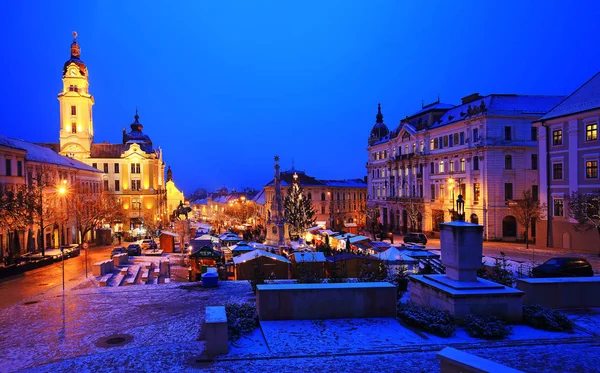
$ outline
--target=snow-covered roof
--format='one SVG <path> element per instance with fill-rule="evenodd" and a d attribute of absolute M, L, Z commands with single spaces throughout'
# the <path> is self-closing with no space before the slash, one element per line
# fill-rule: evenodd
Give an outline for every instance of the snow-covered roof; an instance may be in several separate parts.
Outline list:
<path fill-rule="evenodd" d="M 205 241 L 218 242 L 219 240 L 219 238 L 206 234 L 205 234 L 192 239 L 192 241 Z"/>
<path fill-rule="evenodd" d="M 168 231 L 161 231 L 161 234 L 159 235 L 167 235 L 175 237 L 179 237 L 180 235 L 176 233 Z"/>
<path fill-rule="evenodd" d="M 326 229 L 328 230 L 321 230 L 318 232 L 325 235 L 332 236 L 338 234 L 338 232 L 335 232 L 331 230 Z"/>
<path fill-rule="evenodd" d="M 412 114 L 411 116 L 416 116 L 429 111 L 434 110 L 439 110 L 450 109 L 454 107 L 455 107 L 455 105 L 438 102 L 434 103 L 436 104 L 433 104 L 425 106 L 420 110 Z"/>
<path fill-rule="evenodd" d="M 352 237 L 350 237 L 350 242 L 353 244 L 359 242 L 370 240 L 368 237 L 360 235 Z"/>
<path fill-rule="evenodd" d="M 338 234 L 333 237 L 334 238 L 338 240 L 345 240 L 347 238 L 352 238 L 357 236 L 357 235 L 350 233 L 344 233 L 342 234 Z"/>
<path fill-rule="evenodd" d="M 231 232 L 226 232 L 222 234 L 218 237 L 218 238 L 222 240 L 242 240 L 238 235 Z"/>
<path fill-rule="evenodd" d="M 419 261 L 407 255 L 397 248 L 395 247 L 390 247 L 390 248 L 374 256 L 384 261 L 404 262 L 408 262 L 412 263 Z"/>
<path fill-rule="evenodd" d="M 264 189 L 263 189 L 251 200 L 254 202 L 261 205 L 265 205 L 266 201 L 266 197 Z"/>
<path fill-rule="evenodd" d="M 505 94 L 491 94 L 474 101 L 457 106 L 447 111 L 434 123 L 428 129 L 432 129 L 440 127 L 467 119 L 475 118 L 485 114 L 489 115 L 493 114 L 498 115 L 523 115 L 542 116 L 563 99 L 563 96 L 527 95 Z M 469 115 L 468 110 L 469 106 L 478 109 Z M 483 106 L 484 111 L 480 111 Z"/>
<path fill-rule="evenodd" d="M 287 263 L 291 263 L 289 260 L 282 256 L 264 251 L 264 250 L 257 249 L 249 252 L 245 253 L 233 258 L 234 264 L 239 264 L 247 261 L 252 260 L 258 257 L 268 257 L 275 260 Z"/>
<path fill-rule="evenodd" d="M 299 262 L 325 262 L 326 260 L 324 253 L 320 252 L 294 252 L 293 255 L 294 261 L 298 263 Z"/>
<path fill-rule="evenodd" d="M 82 162 L 59 154 L 55 152 L 50 148 L 38 145 L 18 139 L 11 138 L 0 134 L 0 145 L 23 150 L 27 152 L 25 156 L 26 161 L 45 163 L 65 167 L 94 172 L 101 173 L 101 171 Z"/>
<path fill-rule="evenodd" d="M 600 108 L 600 72 L 599 72 L 581 86 L 541 118 L 540 121 L 569 115 Z"/>
<path fill-rule="evenodd" d="M 234 251 L 251 251 L 256 249 L 256 248 L 245 243 L 241 244 L 232 246 L 231 249 L 232 253 Z"/>
<path fill-rule="evenodd" d="M 356 188 L 367 188 L 367 185 L 363 179 L 348 179 L 346 180 L 322 180 L 323 183 L 328 186 L 333 187 Z"/>

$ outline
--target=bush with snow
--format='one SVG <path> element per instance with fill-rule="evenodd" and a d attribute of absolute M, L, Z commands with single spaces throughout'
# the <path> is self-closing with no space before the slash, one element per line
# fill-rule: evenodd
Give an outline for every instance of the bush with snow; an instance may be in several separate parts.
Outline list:
<path fill-rule="evenodd" d="M 503 339 L 512 333 L 512 328 L 503 321 L 493 316 L 486 316 L 468 315 L 464 320 L 464 326 L 466 330 L 471 337 L 485 339 Z"/>
<path fill-rule="evenodd" d="M 397 306 L 398 317 L 410 325 L 439 336 L 446 337 L 452 336 L 455 332 L 454 320 L 451 314 L 447 311 L 443 311 L 428 307 L 418 305 L 411 302 L 399 302 Z"/>
<path fill-rule="evenodd" d="M 552 331 L 571 331 L 573 328 L 573 322 L 563 313 L 557 310 L 548 308 L 538 305 L 523 305 L 523 320 L 524 324 L 534 327 L 534 328 Z"/>
<path fill-rule="evenodd" d="M 239 339 L 244 334 L 252 332 L 258 325 L 259 320 L 255 304 L 251 303 L 229 303 L 225 305 L 225 309 L 227 318 L 228 326 L 229 339 L 234 341 Z"/>

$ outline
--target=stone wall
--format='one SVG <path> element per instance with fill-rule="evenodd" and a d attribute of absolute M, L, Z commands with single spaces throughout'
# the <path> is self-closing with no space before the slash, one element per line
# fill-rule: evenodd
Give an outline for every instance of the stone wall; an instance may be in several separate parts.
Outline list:
<path fill-rule="evenodd" d="M 384 282 L 371 283 L 314 284 L 257 285 L 257 308 L 260 320 L 309 320 L 320 319 L 353 318 L 396 317 L 397 291 L 394 285 Z"/>
<path fill-rule="evenodd" d="M 552 308 L 591 308 L 600 307 L 600 277 L 587 277 L 583 278 L 544 278 L 518 279 L 516 287 L 525 293 L 523 303 L 530 305 L 536 304 Z"/>

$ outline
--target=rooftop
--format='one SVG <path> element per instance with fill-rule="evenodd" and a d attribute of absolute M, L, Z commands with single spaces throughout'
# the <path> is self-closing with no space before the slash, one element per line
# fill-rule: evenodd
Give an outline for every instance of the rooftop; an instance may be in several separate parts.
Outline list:
<path fill-rule="evenodd" d="M 570 95 L 568 96 L 539 120 L 541 121 L 561 117 L 577 113 L 596 109 L 600 109 L 600 71 Z"/>

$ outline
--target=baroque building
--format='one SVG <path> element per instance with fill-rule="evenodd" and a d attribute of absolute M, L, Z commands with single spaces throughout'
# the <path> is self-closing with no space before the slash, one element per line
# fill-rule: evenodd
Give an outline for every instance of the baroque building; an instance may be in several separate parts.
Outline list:
<path fill-rule="evenodd" d="M 455 201 L 461 194 L 465 201 L 465 220 L 484 226 L 484 238 L 490 240 L 522 240 L 524 230 L 517 223 L 509 208 L 510 201 L 522 195 L 529 188 L 535 196 L 539 196 L 537 133 L 532 124 L 560 101 L 563 97 L 507 94 L 491 94 L 483 97 L 476 93 L 463 98 L 460 105 L 444 104 L 438 100 L 400 121 L 399 125 L 391 132 L 384 122 L 380 106 L 368 140 L 368 205 L 376 211 L 376 218 L 385 231 L 403 232 L 413 231 L 438 232 L 440 223 L 452 220 L 456 215 Z"/>
<path fill-rule="evenodd" d="M 333 180 L 318 180 L 302 171 L 293 169 L 280 172 L 279 178 L 282 197 L 284 199 L 296 176 L 299 184 L 303 188 L 306 198 L 310 200 L 314 208 L 316 224 L 325 227 L 335 230 L 342 230 L 352 227 L 364 227 L 366 216 L 367 185 L 363 179 Z M 277 210 L 275 198 L 276 197 L 274 180 L 263 187 L 264 195 L 264 211 L 266 212 L 265 221 L 269 221 L 269 215 L 273 216 Z"/>
<path fill-rule="evenodd" d="M 13 257 L 44 248 L 77 243 L 77 223 L 74 214 L 68 212 L 72 208 L 70 194 L 79 192 L 75 187 L 84 187 L 91 192 L 100 193 L 102 186 L 102 172 L 78 160 L 60 155 L 48 148 L 21 140 L 0 135 L 0 195 L 23 188 L 30 190 L 40 188 L 39 207 L 43 213 L 34 219 L 32 215 L 27 215 L 21 224 L 15 223 L 0 227 L 0 261 L 7 257 Z M 28 211 L 15 211 L 23 216 Z M 62 186 L 63 195 L 58 192 Z M 39 220 L 40 216 L 44 217 L 45 221 Z"/>
<path fill-rule="evenodd" d="M 587 230 L 576 230 L 576 221 L 568 216 L 568 199 L 572 192 L 589 193 L 600 189 L 600 182 L 598 168 L 600 161 L 600 139 L 597 134 L 600 123 L 600 73 L 598 73 L 580 87 L 537 121 L 533 124 L 538 130 L 538 144 L 540 164 L 540 200 L 547 205 L 547 212 L 543 219 L 538 223 L 539 243 L 546 246 L 571 250 L 598 252 L 598 233 L 595 229 Z"/>
<path fill-rule="evenodd" d="M 74 38 L 70 50 L 70 57 L 64 64 L 62 72 L 62 89 L 58 95 L 60 110 L 60 118 L 59 143 L 39 144 L 51 148 L 60 154 L 79 160 L 101 171 L 103 188 L 113 193 L 119 198 L 126 213 L 126 218 L 112 227 L 114 232 L 127 232 L 134 235 L 144 234 L 144 221 L 150 219 L 160 225 L 167 222 L 172 211 L 167 201 L 183 200 L 183 195 L 172 183 L 168 189 L 164 179 L 165 165 L 161 148 L 154 145 L 150 137 L 144 132 L 137 108 L 129 131 L 123 128 L 122 143 L 94 143 L 94 127 L 92 111 L 94 100 L 89 87 L 89 73 L 87 65 L 81 60 L 81 51 L 74 32 Z M 169 190 L 173 195 L 169 197 Z"/>

